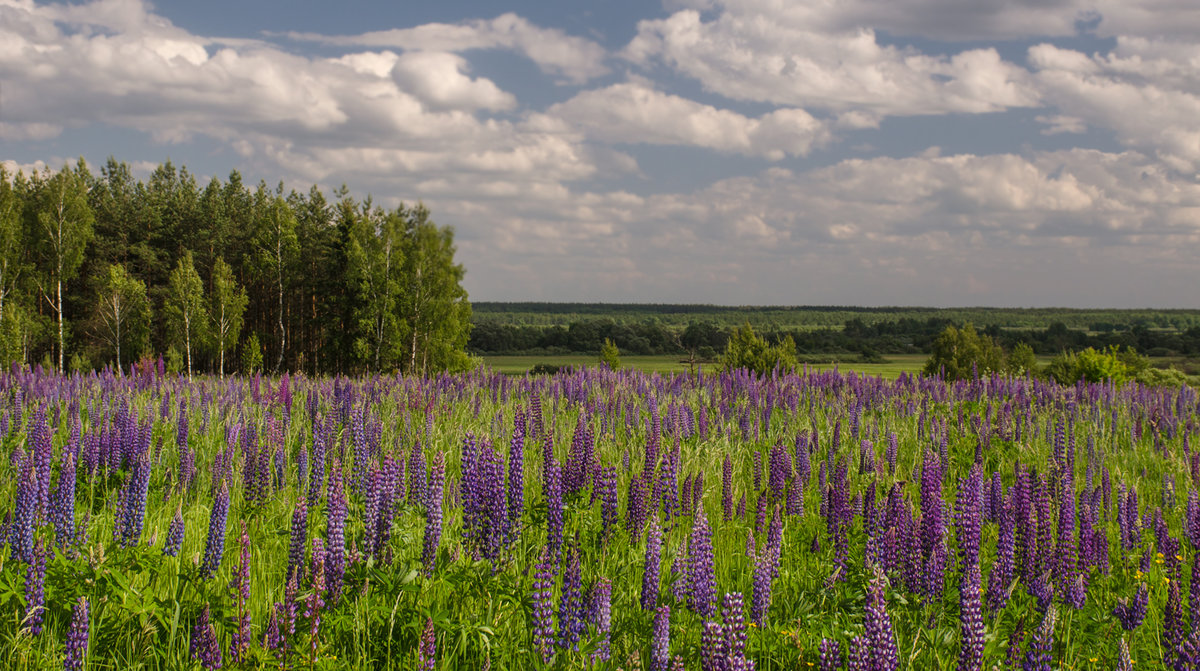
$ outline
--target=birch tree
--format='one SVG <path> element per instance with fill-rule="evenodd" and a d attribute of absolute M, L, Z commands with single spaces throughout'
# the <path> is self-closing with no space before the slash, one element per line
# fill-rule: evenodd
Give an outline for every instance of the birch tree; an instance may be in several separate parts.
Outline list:
<path fill-rule="evenodd" d="M 57 173 L 44 172 L 34 180 L 37 199 L 34 233 L 38 273 L 37 281 L 42 297 L 57 320 L 58 371 L 64 370 L 66 317 L 63 297 L 64 285 L 75 277 L 84 258 L 84 253 L 93 235 L 94 215 L 87 202 L 88 184 L 86 164 L 81 159 L 74 170 L 67 166 Z"/>
<path fill-rule="evenodd" d="M 95 317 L 95 336 L 114 351 L 118 370 L 123 370 L 123 352 L 132 350 L 135 357 L 148 346 L 150 312 L 145 283 L 132 276 L 120 264 L 112 264 L 107 269 L 99 284 Z"/>
<path fill-rule="evenodd" d="M 186 357 L 187 374 L 190 381 L 193 368 L 193 351 L 195 347 L 204 343 L 208 334 L 208 318 L 206 313 L 202 281 L 195 268 L 191 251 L 186 251 L 169 277 L 167 298 L 165 306 L 168 328 L 171 339 L 184 346 Z"/>
<path fill-rule="evenodd" d="M 233 275 L 232 269 L 220 256 L 214 262 L 212 283 L 211 306 L 209 312 L 212 322 L 212 332 L 219 359 L 219 373 L 223 378 L 224 372 L 225 355 L 237 342 L 242 328 L 244 312 L 248 303 L 248 297 L 244 288 L 238 285 Z"/>

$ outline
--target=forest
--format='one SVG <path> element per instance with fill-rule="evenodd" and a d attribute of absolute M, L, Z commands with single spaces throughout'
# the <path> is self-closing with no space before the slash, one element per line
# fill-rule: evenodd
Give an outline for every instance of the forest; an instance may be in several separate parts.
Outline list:
<path fill-rule="evenodd" d="M 1152 356 L 1200 356 L 1200 310 L 1101 310 L 981 308 L 865 308 L 804 306 L 796 307 L 739 307 L 694 305 L 473 303 L 473 326 L 468 345 L 471 351 L 482 355 L 596 353 L 608 338 L 624 353 L 637 355 L 674 354 L 711 358 L 723 351 L 734 329 L 746 322 L 772 343 L 791 336 L 799 354 L 855 354 L 869 358 L 878 354 L 927 354 L 945 327 L 972 323 L 1007 350 L 1020 343 L 1028 344 L 1039 356 L 1088 348 L 1127 347 Z"/>
<path fill-rule="evenodd" d="M 82 159 L 57 171 L 10 174 L 0 168 L 0 362 L 36 364 L 62 371 L 99 369 L 111 365 L 124 371 L 140 359 L 187 372 L 302 371 L 311 374 L 350 374 L 368 371 L 423 372 L 464 369 L 471 363 L 464 351 L 471 312 L 451 228 L 436 225 L 423 204 L 383 208 L 368 198 L 356 200 L 344 185 L 327 197 L 315 185 L 306 192 L 246 183 L 235 169 L 224 181 L 214 178 L 203 184 L 185 167 L 162 163 L 144 180 L 135 178 L 129 164 L 110 158 L 97 174 Z"/>

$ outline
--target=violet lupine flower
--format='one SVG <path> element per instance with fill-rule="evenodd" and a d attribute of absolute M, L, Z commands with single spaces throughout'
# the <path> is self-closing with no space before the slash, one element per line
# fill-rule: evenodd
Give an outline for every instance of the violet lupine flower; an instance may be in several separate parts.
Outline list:
<path fill-rule="evenodd" d="M 868 587 L 868 599 L 865 616 L 865 635 L 870 651 L 870 670 L 875 671 L 895 671 L 899 665 L 897 648 L 890 618 L 886 608 L 883 575 L 876 570 L 875 576 L 870 580 Z"/>
<path fill-rule="evenodd" d="M 751 607 L 751 618 L 754 623 L 761 627 L 765 620 L 770 604 L 773 581 L 778 576 L 782 547 L 782 517 L 777 509 L 769 532 L 765 550 L 755 556 L 755 561 Z M 738 594 L 739 603 L 742 597 Z"/>
<path fill-rule="evenodd" d="M 444 452 L 438 451 L 434 455 L 433 469 L 428 483 L 427 504 L 427 521 L 425 533 L 422 558 L 426 575 L 432 576 L 435 567 L 442 529 L 443 503 L 443 492 L 445 475 Z"/>
<path fill-rule="evenodd" d="M 553 654 L 555 642 L 552 601 L 554 574 L 553 568 L 554 558 L 551 548 L 547 547 L 543 551 L 535 570 L 532 596 L 532 627 L 534 646 L 539 652 L 544 663 L 548 664 Z"/>
<path fill-rule="evenodd" d="M 711 617 L 715 611 L 716 592 L 713 551 L 711 533 L 703 507 L 697 511 L 696 520 L 689 540 L 687 573 L 688 577 L 687 586 L 688 606 L 694 612 L 706 618 Z"/>
<path fill-rule="evenodd" d="M 571 544 L 568 548 L 564 562 L 564 567 L 558 617 L 558 647 L 565 649 L 578 649 L 578 643 L 585 629 L 584 606 L 582 596 L 582 581 L 579 552 L 575 546 Z"/>
<path fill-rule="evenodd" d="M 305 553 L 307 545 L 308 515 L 307 499 L 299 498 L 296 503 L 291 522 L 291 530 L 287 570 L 285 574 L 289 576 L 295 572 L 301 579 L 304 575 L 306 558 Z"/>
<path fill-rule="evenodd" d="M 656 519 L 651 519 L 650 526 L 647 538 L 641 596 L 641 606 L 643 610 L 650 611 L 656 607 L 659 595 L 662 533 Z"/>
<path fill-rule="evenodd" d="M 617 474 L 615 466 L 608 466 L 603 468 L 601 475 L 601 514 L 603 526 L 602 534 L 606 543 L 611 537 L 612 533 L 616 531 L 618 520 L 618 493 Z"/>
<path fill-rule="evenodd" d="M 885 456 L 888 466 L 889 475 L 894 476 L 896 468 L 898 447 L 898 435 L 893 432 L 888 435 L 888 443 Z"/>
<path fill-rule="evenodd" d="M 720 623 L 706 620 L 703 624 L 700 647 L 701 663 L 701 671 L 726 671 L 728 657 L 723 628 Z"/>
<path fill-rule="evenodd" d="M 873 671 L 871 664 L 871 652 L 868 640 L 866 636 L 861 635 L 855 637 L 849 641 L 847 660 L 847 667 L 848 671 Z"/>
<path fill-rule="evenodd" d="M 298 606 L 297 602 L 299 587 L 297 575 L 293 572 L 286 581 L 283 606 L 282 630 L 288 647 L 292 647 L 294 641 L 298 616 Z"/>
<path fill-rule="evenodd" d="M 592 605 L 593 613 L 593 621 L 601 638 L 596 650 L 592 654 L 592 659 L 607 662 L 611 655 L 611 608 L 612 582 L 606 578 L 602 578 L 593 586 L 589 601 Z"/>
<path fill-rule="evenodd" d="M 88 649 L 89 611 L 89 605 L 86 597 L 81 596 L 72 609 L 72 616 L 67 636 L 63 667 L 65 671 L 81 671 Z"/>
<path fill-rule="evenodd" d="M 1051 651 L 1054 643 L 1054 631 L 1056 619 L 1056 611 L 1052 606 L 1047 608 L 1045 617 L 1030 641 L 1022 667 L 1022 671 L 1051 671 L 1052 667 Z"/>
<path fill-rule="evenodd" d="M 942 485 L 942 473 L 940 457 L 933 451 L 927 449 L 921 471 L 920 482 L 921 525 L 920 530 L 923 564 L 923 595 L 930 600 L 940 600 L 944 591 L 946 558 L 945 537 L 945 524 L 943 516 Z"/>
<path fill-rule="evenodd" d="M 544 487 L 547 510 L 547 543 L 554 558 L 558 559 L 563 543 L 563 532 L 565 523 L 562 493 L 562 470 L 558 463 L 551 458 L 547 463 L 544 474 Z M 631 507 L 633 500 L 631 492 Z"/>
<path fill-rule="evenodd" d="M 236 604 L 236 626 L 230 646 L 230 658 L 233 663 L 241 662 L 249 651 L 251 639 L 250 627 L 251 619 L 249 610 L 250 588 L 250 543 L 246 523 L 244 518 L 241 522 L 241 533 L 239 539 L 240 554 L 239 562 L 230 585 L 233 598 Z"/>
<path fill-rule="evenodd" d="M 731 671 L 745 670 L 753 669 L 753 662 L 748 661 L 745 656 L 747 637 L 744 615 L 744 604 L 742 595 L 739 591 L 724 594 L 722 609 L 724 648 L 726 655 L 727 668 Z"/>
<path fill-rule="evenodd" d="M 791 459 L 782 445 L 777 442 L 770 451 L 768 459 L 768 486 L 773 496 L 777 500 L 783 497 L 789 479 L 792 473 L 792 466 Z"/>
<path fill-rule="evenodd" d="M 329 493 L 326 506 L 327 522 L 326 542 L 328 555 L 325 570 L 325 581 L 330 594 L 330 606 L 336 606 L 340 599 L 346 567 L 345 536 L 345 523 L 347 515 L 347 507 L 345 499 L 340 465 L 335 461 L 329 480 Z"/>
<path fill-rule="evenodd" d="M 276 652 L 280 651 L 284 645 L 284 641 L 280 626 L 280 622 L 283 617 L 283 604 L 276 601 L 270 610 L 268 622 L 264 636 L 263 644 L 266 649 Z"/>
<path fill-rule="evenodd" d="M 64 456 L 57 484 L 51 499 L 51 521 L 55 528 L 56 545 L 61 548 L 67 546 L 73 541 L 75 533 L 75 509 L 76 459 L 74 454 L 68 450 Z"/>
<path fill-rule="evenodd" d="M 1169 577 L 1167 602 L 1164 607 L 1162 642 L 1163 642 L 1164 656 L 1163 661 L 1166 668 L 1174 668 L 1177 660 L 1178 650 L 1186 637 L 1179 575 L 1177 572 Z"/>
<path fill-rule="evenodd" d="M 32 560 L 26 567 L 24 587 L 25 591 L 26 606 L 22 624 L 27 627 L 30 633 L 35 636 L 41 634 L 45 608 L 45 578 L 47 555 L 54 551 L 45 548 L 40 537 L 34 547 Z"/>
<path fill-rule="evenodd" d="M 727 453 L 723 458 L 722 475 L 722 503 L 723 517 L 724 521 L 731 521 L 733 514 L 733 489 L 732 478 L 733 474 L 732 461 Z"/>
<path fill-rule="evenodd" d="M 627 496 L 627 500 L 625 524 L 627 530 L 635 542 L 639 540 L 647 519 L 648 512 L 647 493 L 647 488 L 643 482 L 640 474 L 634 473 L 631 478 Z M 561 518 L 561 494 L 560 492 L 558 512 Z M 550 512 L 548 509 L 548 523 Z"/>
<path fill-rule="evenodd" d="M 1015 527 L 1010 502 L 1002 502 L 997 512 L 998 534 L 996 549 L 996 559 L 990 572 L 986 600 L 990 613 L 997 613 L 1007 605 L 1009 589 L 1014 575 Z"/>
<path fill-rule="evenodd" d="M 840 671 L 842 667 L 842 659 L 840 645 L 837 640 L 832 640 L 827 638 L 823 638 L 819 645 L 819 649 L 818 658 L 820 671 Z"/>
<path fill-rule="evenodd" d="M 325 586 L 325 560 L 326 554 L 321 538 L 314 538 L 312 542 L 312 550 L 313 562 L 311 590 L 307 600 L 305 616 L 309 619 L 310 652 L 310 666 L 315 667 L 319 645 L 320 613 L 325 604 L 323 597 Z"/>
<path fill-rule="evenodd" d="M 524 509 L 524 473 L 523 469 L 524 461 L 525 415 L 518 409 L 514 419 L 514 426 L 509 455 L 507 489 L 507 520 L 505 537 L 508 543 L 512 543 L 520 536 L 520 522 Z"/>
<path fill-rule="evenodd" d="M 21 474 L 17 487 L 15 506 L 9 542 L 12 546 L 14 555 L 27 564 L 33 561 L 34 553 L 34 535 L 37 501 L 37 471 L 34 461 L 33 455 L 27 453 L 21 459 L 21 466 L 18 470 Z"/>
<path fill-rule="evenodd" d="M 958 667 L 959 671 L 977 670 L 982 668 L 982 658 L 985 641 L 985 632 L 981 610 L 981 580 L 979 563 L 977 561 L 964 566 L 960 595 L 961 644 Z"/>
<path fill-rule="evenodd" d="M 214 628 L 210 621 L 210 606 L 206 603 L 193 629 L 190 644 L 190 652 L 192 660 L 199 661 L 204 669 L 220 669 L 222 665 L 222 652 L 218 642 Z"/>
<path fill-rule="evenodd" d="M 1129 649 L 1124 637 L 1119 639 L 1118 648 L 1118 657 L 1116 665 L 1116 671 L 1133 671 L 1133 664 Z"/>
<path fill-rule="evenodd" d="M 419 643 L 418 652 L 418 668 L 421 671 L 433 671 L 436 661 L 436 633 L 431 618 L 427 618 Z"/>
<path fill-rule="evenodd" d="M 1148 604 L 1148 592 L 1146 583 L 1141 583 L 1132 600 L 1124 598 L 1119 598 L 1118 603 L 1113 612 L 1117 617 L 1125 631 L 1134 631 L 1140 626 L 1147 612 Z"/>
<path fill-rule="evenodd" d="M 210 516 L 210 522 L 203 560 L 200 570 L 201 577 L 206 580 L 214 575 L 220 567 L 223 555 L 225 542 L 226 525 L 229 508 L 229 494 L 228 487 L 223 481 L 221 487 L 215 498 Z"/>
<path fill-rule="evenodd" d="M 408 501 L 422 507 L 424 506 L 427 492 L 426 477 L 426 462 L 420 441 L 416 440 L 410 453 L 407 470 L 408 478 Z"/>
<path fill-rule="evenodd" d="M 670 608 L 665 604 L 656 609 L 652 630 L 651 655 L 649 671 L 669 671 L 670 659 L 670 643 L 669 639 L 670 617 Z"/>

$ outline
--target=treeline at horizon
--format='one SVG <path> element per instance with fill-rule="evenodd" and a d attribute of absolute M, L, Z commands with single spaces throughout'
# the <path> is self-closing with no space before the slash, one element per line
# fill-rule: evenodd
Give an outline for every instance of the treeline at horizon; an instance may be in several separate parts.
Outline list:
<path fill-rule="evenodd" d="M 546 310 L 529 309 L 537 304 L 476 303 L 468 349 L 475 354 L 495 355 L 596 353 L 609 338 L 625 355 L 690 355 L 710 359 L 723 352 L 732 332 L 746 322 L 771 343 L 791 336 L 798 354 L 850 354 L 870 358 L 877 355 L 929 354 L 938 335 L 948 327 L 971 323 L 1006 350 L 1024 342 L 1040 355 L 1114 346 L 1130 348 L 1149 356 L 1200 357 L 1200 310 L 1087 310 L 986 308 L 948 309 L 913 308 L 920 317 L 904 317 L 905 308 L 865 308 L 871 312 L 829 324 L 828 315 L 856 315 L 853 308 L 833 307 L 823 314 L 818 307 L 792 311 L 785 308 L 724 308 L 712 306 L 652 306 L 612 304 L 605 312 L 603 304 L 546 304 Z M 529 323 L 518 322 L 515 315 L 530 316 Z M 1028 313 L 1035 312 L 1046 321 L 1037 321 Z"/>
<path fill-rule="evenodd" d="M 40 364 L 59 370 L 90 370 L 113 366 L 126 370 L 137 360 L 165 356 L 169 369 L 203 372 L 302 371 L 311 375 L 401 371 L 419 373 L 468 367 L 465 345 L 472 311 L 462 284 L 465 269 L 455 261 L 454 231 L 435 224 L 423 204 L 383 208 L 368 198 L 355 200 L 345 185 L 327 197 L 315 185 L 306 192 L 243 182 L 239 171 L 201 185 L 186 167 L 163 163 L 145 180 L 135 179 L 128 164 L 110 158 L 96 174 L 82 159 L 57 171 L 12 174 L 0 167 L 0 363 Z"/>

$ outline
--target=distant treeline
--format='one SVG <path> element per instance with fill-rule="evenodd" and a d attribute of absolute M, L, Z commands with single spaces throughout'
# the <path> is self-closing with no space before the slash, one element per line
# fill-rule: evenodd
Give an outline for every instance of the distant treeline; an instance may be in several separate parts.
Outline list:
<path fill-rule="evenodd" d="M 959 316 L 983 314 L 992 318 L 973 323 L 1007 350 L 1024 341 L 1038 354 L 1049 355 L 1091 347 L 1104 348 L 1113 345 L 1131 347 L 1149 356 L 1200 356 L 1200 311 L 1086 311 L 1098 320 L 1076 328 L 1061 320 L 1021 327 L 1006 326 L 986 309 L 946 310 L 944 315 L 921 318 L 903 317 L 872 321 L 856 316 L 832 326 L 784 325 L 747 318 L 748 313 L 766 314 L 763 308 L 746 308 L 739 323 L 713 318 L 724 309 L 710 306 L 660 306 L 671 310 L 651 317 L 649 309 L 634 319 L 627 318 L 630 312 L 613 311 L 626 318 L 589 315 L 580 309 L 556 324 L 516 323 L 495 316 L 499 314 L 538 314 L 524 309 L 505 313 L 493 304 L 477 304 L 468 349 L 479 354 L 534 354 L 597 353 L 606 339 L 611 339 L 623 354 L 648 355 L 675 354 L 711 358 L 723 351 L 734 327 L 748 321 L 770 342 L 789 336 L 794 340 L 798 354 L 846 354 L 870 357 L 883 354 L 928 354 L 936 338 L 947 326 L 968 323 Z M 680 324 L 679 315 L 688 314 L 678 308 L 701 307 L 691 314 L 697 318 Z M 1161 326 L 1177 321 L 1190 324 L 1183 328 Z M 854 309 L 834 308 L 840 314 Z"/>

